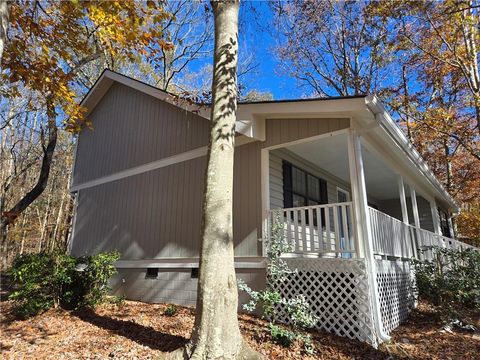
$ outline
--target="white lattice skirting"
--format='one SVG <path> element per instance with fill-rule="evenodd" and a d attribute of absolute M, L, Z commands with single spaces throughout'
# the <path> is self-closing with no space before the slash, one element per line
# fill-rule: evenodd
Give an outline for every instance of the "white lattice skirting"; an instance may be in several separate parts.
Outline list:
<path fill-rule="evenodd" d="M 291 276 L 290 280 L 278 284 L 277 289 L 286 297 L 303 294 L 309 303 L 314 314 L 319 317 L 317 328 L 342 336 L 366 342 L 376 346 L 377 342 L 374 334 L 372 314 L 369 298 L 369 290 L 364 259 L 328 259 L 289 258 L 285 259 L 290 267 L 298 270 L 297 274 Z M 288 316 L 280 309 L 279 316 L 282 321 L 288 322 Z"/>
<path fill-rule="evenodd" d="M 413 283 L 413 277 L 410 266 L 408 261 L 375 260 L 375 264 L 377 273 L 377 282 L 379 297 L 381 317 L 384 332 L 388 334 L 405 320 L 411 310 L 415 305 L 415 299 Z"/>

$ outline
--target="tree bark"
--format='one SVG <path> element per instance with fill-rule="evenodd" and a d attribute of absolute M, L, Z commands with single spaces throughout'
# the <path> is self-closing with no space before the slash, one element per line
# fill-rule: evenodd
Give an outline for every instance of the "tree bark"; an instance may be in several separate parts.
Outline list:
<path fill-rule="evenodd" d="M 214 71 L 213 73 L 211 125 L 203 209 L 202 236 L 195 322 L 190 342 L 183 348 L 171 354 L 169 359 L 260 359 L 260 355 L 249 348 L 243 340 L 240 333 L 237 315 L 238 301 L 238 294 L 234 263 L 233 228 L 232 224 L 233 208 L 233 171 L 237 90 L 238 17 L 239 1 L 212 1 L 215 24 Z"/>
<path fill-rule="evenodd" d="M 0 70 L 2 67 L 1 65 L 2 61 L 3 53 L 6 41 L 8 25 L 9 15 L 9 8 L 8 10 L 9 5 L 7 0 L 0 0 Z"/>

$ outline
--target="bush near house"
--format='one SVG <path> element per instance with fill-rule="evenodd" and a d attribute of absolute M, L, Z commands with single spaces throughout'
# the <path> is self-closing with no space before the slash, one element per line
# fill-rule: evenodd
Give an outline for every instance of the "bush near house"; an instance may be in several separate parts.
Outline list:
<path fill-rule="evenodd" d="M 444 311 L 452 313 L 457 309 L 464 307 L 480 309 L 480 252 L 472 249 L 460 250 L 448 249 L 434 246 L 424 249 L 423 252 L 432 251 L 433 255 L 433 260 L 418 260 L 414 261 L 416 284 L 416 288 L 420 297 L 429 301 L 438 306 Z"/>
<path fill-rule="evenodd" d="M 308 354 L 313 354 L 315 350 L 312 344 L 311 336 L 303 334 L 302 330 L 313 328 L 319 319 L 310 311 L 310 305 L 303 295 L 297 295 L 291 298 L 286 298 L 277 290 L 275 284 L 288 280 L 290 276 L 297 273 L 297 269 L 291 269 L 288 265 L 281 257 L 282 254 L 292 252 L 292 246 L 284 239 L 283 228 L 280 219 L 274 219 L 271 231 L 272 235 L 270 239 L 265 239 L 268 259 L 266 288 L 260 291 L 254 291 L 243 281 L 239 280 L 239 289 L 246 292 L 250 297 L 250 301 L 242 306 L 247 312 L 253 312 L 257 309 L 260 310 L 262 318 L 269 320 L 268 330 L 272 341 L 285 347 L 289 347 L 296 341 L 303 343 L 304 351 Z M 280 309 L 285 310 L 288 315 L 290 320 L 291 328 L 287 328 L 279 324 L 277 314 Z"/>
<path fill-rule="evenodd" d="M 14 286 L 14 291 L 9 295 L 9 299 L 15 301 L 16 314 L 23 319 L 40 313 L 52 307 L 60 306 L 71 309 L 95 305 L 104 301 L 109 289 L 107 285 L 109 278 L 117 272 L 113 264 L 119 259 L 119 252 L 108 252 L 90 256 L 77 258 L 68 255 L 57 253 L 47 253 L 43 252 L 36 254 L 28 254 L 17 256 L 14 261 L 9 273 Z"/>

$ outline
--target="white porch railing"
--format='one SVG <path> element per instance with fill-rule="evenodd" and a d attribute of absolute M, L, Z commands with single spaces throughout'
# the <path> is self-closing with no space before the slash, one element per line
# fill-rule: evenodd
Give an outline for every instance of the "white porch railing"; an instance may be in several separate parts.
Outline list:
<path fill-rule="evenodd" d="M 353 206 L 351 202 L 328 204 L 312 206 L 270 210 L 268 215 L 266 231 L 269 238 L 272 234 L 272 227 L 274 223 L 281 232 L 283 237 L 292 247 L 292 253 L 299 254 L 319 254 L 323 257 L 337 257 L 348 258 L 356 256 L 357 243 L 355 239 Z M 474 248 L 467 244 L 405 223 L 380 211 L 369 207 L 370 220 L 372 232 L 373 251 L 375 255 L 405 259 L 417 258 L 422 259 L 432 257 L 432 252 L 427 249 L 432 246 L 438 246 L 446 248 L 459 249 Z"/>
<path fill-rule="evenodd" d="M 326 254 L 326 257 L 341 257 L 350 258 L 355 252 L 355 246 L 353 226 L 353 214 L 351 201 L 346 203 L 329 204 L 291 208 L 270 210 L 268 218 L 267 236 L 271 236 L 271 230 L 274 223 L 283 230 L 283 236 L 293 249 L 293 253 L 302 254 Z"/>
<path fill-rule="evenodd" d="M 475 248 L 467 244 L 420 228 L 406 224 L 401 221 L 375 209 L 369 208 L 372 231 L 374 255 L 389 256 L 400 258 L 425 258 L 430 259 L 433 253 L 427 249 L 430 247 L 435 246 L 446 248 L 458 249 Z M 422 253 L 420 250 L 427 250 Z"/>

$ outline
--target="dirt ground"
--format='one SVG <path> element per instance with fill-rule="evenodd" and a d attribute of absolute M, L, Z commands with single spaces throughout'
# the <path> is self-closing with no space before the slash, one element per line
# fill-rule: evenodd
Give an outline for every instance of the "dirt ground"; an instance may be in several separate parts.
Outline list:
<path fill-rule="evenodd" d="M 95 310 L 69 311 L 53 309 L 33 318 L 21 321 L 14 318 L 12 314 L 12 302 L 1 302 L 1 359 L 156 359 L 184 344 L 188 339 L 194 320 L 194 309 L 179 307 L 176 316 L 164 316 L 166 305 L 126 301 L 121 305 L 102 305 Z M 365 344 L 322 332 L 312 333 L 316 350 L 315 356 L 305 356 L 299 344 L 287 349 L 271 342 L 265 334 L 266 323 L 259 319 L 245 315 L 240 316 L 241 330 L 250 345 L 270 359 L 476 359 L 480 359 L 480 333 L 443 332 L 441 319 L 428 305 L 420 303 L 407 322 L 394 331 L 391 343 L 382 345 L 378 351 Z M 474 319 L 478 326 L 479 318 Z"/>

